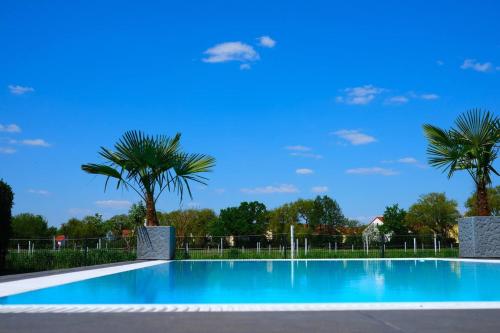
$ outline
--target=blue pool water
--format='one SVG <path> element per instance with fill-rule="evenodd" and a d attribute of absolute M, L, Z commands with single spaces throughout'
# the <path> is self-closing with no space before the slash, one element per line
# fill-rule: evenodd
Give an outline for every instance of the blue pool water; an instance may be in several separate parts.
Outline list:
<path fill-rule="evenodd" d="M 375 302 L 429 302 L 452 301 L 500 301 L 500 264 L 428 260 L 409 260 L 351 261 L 178 261 L 39 290 L 1 298 L 0 304 L 184 304 L 225 303 L 298 303 Z"/>

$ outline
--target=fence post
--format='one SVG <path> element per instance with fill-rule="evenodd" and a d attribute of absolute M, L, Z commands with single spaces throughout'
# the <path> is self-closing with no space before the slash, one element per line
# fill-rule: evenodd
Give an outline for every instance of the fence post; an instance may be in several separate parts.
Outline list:
<path fill-rule="evenodd" d="M 434 250 L 436 256 L 437 254 L 437 243 L 436 236 L 434 233 Z"/>
<path fill-rule="evenodd" d="M 337 242 L 335 242 L 335 254 L 337 251 Z"/>
<path fill-rule="evenodd" d="M 441 252 L 441 241 L 438 241 L 438 251 Z"/>
<path fill-rule="evenodd" d="M 369 252 L 369 249 L 368 236 L 365 236 L 366 248 L 366 253 L 368 256 Z"/>
<path fill-rule="evenodd" d="M 305 250 L 304 252 L 307 257 L 308 248 L 307 250 L 308 241 L 306 237 L 305 239 L 304 250 Z"/>
<path fill-rule="evenodd" d="M 55 236 L 52 237 L 53 247 L 54 252 L 56 249 L 56 247 Z"/>
<path fill-rule="evenodd" d="M 331 242 L 329 242 L 328 245 L 329 252 L 331 252 Z"/>
<path fill-rule="evenodd" d="M 20 245 L 18 242 L 17 247 L 17 253 L 20 253 Z"/>
<path fill-rule="evenodd" d="M 269 243 L 268 248 L 268 252 L 270 255 L 271 251 L 271 246 Z"/>
<path fill-rule="evenodd" d="M 294 227 L 292 224 L 290 227 L 290 235 L 291 249 L 290 256 L 291 254 L 291 259 L 294 259 Z"/>
<path fill-rule="evenodd" d="M 221 256 L 223 253 L 223 239 L 221 236 L 220 242 L 220 246 Z"/>
<path fill-rule="evenodd" d="M 416 238 L 413 238 L 414 246 L 414 253 L 418 252 L 417 251 L 417 249 Z"/>
<path fill-rule="evenodd" d="M 407 244 L 405 240 L 404 245 L 404 250 L 406 254 L 407 251 Z"/>

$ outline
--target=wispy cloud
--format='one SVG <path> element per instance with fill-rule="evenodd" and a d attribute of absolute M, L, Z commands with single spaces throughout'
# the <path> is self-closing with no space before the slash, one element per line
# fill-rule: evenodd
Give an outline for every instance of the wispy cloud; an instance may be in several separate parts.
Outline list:
<path fill-rule="evenodd" d="M 348 174 L 363 175 L 376 175 L 391 176 L 396 175 L 399 173 L 398 172 L 391 169 L 376 167 L 370 167 L 368 168 L 354 168 L 346 170 L 347 175 Z"/>
<path fill-rule="evenodd" d="M 49 196 L 51 193 L 49 191 L 41 189 L 28 189 L 28 193 L 34 194 L 42 196 Z"/>
<path fill-rule="evenodd" d="M 244 63 L 240 65 L 240 69 L 243 70 L 249 70 L 251 69 L 251 65 L 247 63 Z"/>
<path fill-rule="evenodd" d="M 439 98 L 439 95 L 435 94 L 431 94 L 433 93 L 429 94 L 424 94 L 420 95 L 420 98 L 424 100 L 435 100 Z"/>
<path fill-rule="evenodd" d="M 311 148 L 306 146 L 298 145 L 293 145 L 291 146 L 286 146 L 285 148 L 286 150 L 295 151 L 300 151 L 304 152 L 306 151 L 310 151 L 313 149 Z"/>
<path fill-rule="evenodd" d="M 342 130 L 336 131 L 331 133 L 331 134 L 336 136 L 349 142 L 350 144 L 355 145 L 360 145 L 372 143 L 377 141 L 375 137 L 365 134 L 358 130 L 350 130 L 344 129 Z"/>
<path fill-rule="evenodd" d="M 261 46 L 269 48 L 273 48 L 276 44 L 276 41 L 271 38 L 272 37 L 266 36 L 262 36 L 258 38 L 259 44 Z"/>
<path fill-rule="evenodd" d="M 323 193 L 328 192 L 328 187 L 326 186 L 315 186 L 311 188 L 311 192 L 316 193 Z"/>
<path fill-rule="evenodd" d="M 405 157 L 398 159 L 397 162 L 405 164 L 414 164 L 418 163 L 418 160 L 413 157 Z"/>
<path fill-rule="evenodd" d="M 251 188 L 243 188 L 242 187 L 241 192 L 247 194 L 284 194 L 295 193 L 299 192 L 298 188 L 296 186 L 289 184 L 280 184 L 282 185 L 274 186 L 270 185 L 270 186 Z"/>
<path fill-rule="evenodd" d="M 15 141 L 13 139 L 12 143 L 18 143 L 24 145 L 33 146 L 46 147 L 50 147 L 50 144 L 44 140 L 42 139 L 23 139 L 25 140 Z"/>
<path fill-rule="evenodd" d="M 416 167 L 424 169 L 427 168 L 427 165 L 419 162 L 416 158 L 410 156 L 406 157 L 400 158 L 396 160 L 385 160 L 381 162 L 387 164 L 392 164 L 396 163 L 412 165 Z"/>
<path fill-rule="evenodd" d="M 11 94 L 18 95 L 22 95 L 34 91 L 34 88 L 26 86 L 14 85 L 8 85 L 8 88 Z"/>
<path fill-rule="evenodd" d="M 234 42 L 227 42 L 218 44 L 204 51 L 204 54 L 208 56 L 202 59 L 205 63 L 220 63 L 234 61 L 247 63 L 248 62 L 253 62 L 259 60 L 260 57 L 253 47 L 239 41 Z"/>
<path fill-rule="evenodd" d="M 107 208 L 112 208 L 116 209 L 123 208 L 127 208 L 131 206 L 133 204 L 129 201 L 125 200 L 102 200 L 100 201 L 95 201 L 95 204 L 100 207 Z"/>
<path fill-rule="evenodd" d="M 490 62 L 479 63 L 476 59 L 465 59 L 462 65 L 461 64 L 461 69 L 465 70 L 470 69 L 479 72 L 489 72 L 493 70 L 493 64 Z"/>
<path fill-rule="evenodd" d="M 395 96 L 387 98 L 385 102 L 388 104 L 396 104 L 400 105 L 401 104 L 405 104 L 409 102 L 409 98 L 405 96 L 399 95 L 401 96 Z"/>
<path fill-rule="evenodd" d="M 0 154 L 13 154 L 17 151 L 15 149 L 8 147 L 0 147 Z"/>
<path fill-rule="evenodd" d="M 311 169 L 305 168 L 298 168 L 300 169 L 296 169 L 296 174 L 303 175 L 309 175 L 314 173 L 315 172 Z"/>
<path fill-rule="evenodd" d="M 344 95 L 340 96 L 337 96 L 336 101 L 340 103 L 355 105 L 364 105 L 368 104 L 374 100 L 376 96 L 380 94 L 385 91 L 385 89 L 377 87 L 373 85 L 366 85 L 357 87 L 343 89 Z"/>
<path fill-rule="evenodd" d="M 445 64 L 444 61 L 440 60 L 437 60 L 436 63 L 438 66 L 443 66 Z"/>
<path fill-rule="evenodd" d="M 299 152 L 294 152 L 290 153 L 291 156 L 300 157 L 316 159 L 322 159 L 323 157 L 322 155 L 313 153 Z"/>
<path fill-rule="evenodd" d="M 4 125 L 0 124 L 0 132 L 14 133 L 18 133 L 21 132 L 21 128 L 17 125 L 16 124 L 12 124 Z"/>
<path fill-rule="evenodd" d="M 227 191 L 223 188 L 218 188 L 213 191 L 217 194 L 223 194 Z"/>

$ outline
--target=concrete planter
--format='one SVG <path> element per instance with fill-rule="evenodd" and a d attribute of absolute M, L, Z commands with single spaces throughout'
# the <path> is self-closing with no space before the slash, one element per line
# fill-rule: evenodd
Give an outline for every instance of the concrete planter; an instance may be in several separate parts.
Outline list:
<path fill-rule="evenodd" d="M 459 219 L 459 251 L 460 257 L 489 258 L 500 258 L 500 217 L 496 216 L 489 216 L 487 217 L 467 217 Z"/>
<path fill-rule="evenodd" d="M 139 227 L 137 235 L 137 259 L 148 260 L 169 260 L 174 259 L 175 253 L 175 228 L 168 226 L 157 226 L 151 227 Z"/>

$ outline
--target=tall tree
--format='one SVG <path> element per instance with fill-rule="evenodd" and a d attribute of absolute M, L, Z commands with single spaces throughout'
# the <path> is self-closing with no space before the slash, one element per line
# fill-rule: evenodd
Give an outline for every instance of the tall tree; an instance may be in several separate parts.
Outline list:
<path fill-rule="evenodd" d="M 314 225 L 319 225 L 322 230 L 326 227 L 331 231 L 339 227 L 345 226 L 347 221 L 346 217 L 343 214 L 339 204 L 336 201 L 325 195 L 326 196 L 317 196 L 314 201 L 314 216 L 312 220 Z"/>
<path fill-rule="evenodd" d="M 500 216 L 500 186 L 495 186 L 497 187 L 488 188 L 487 193 L 488 197 L 488 201 L 491 211 L 491 215 L 496 216 Z M 478 212 L 476 203 L 477 201 L 477 196 L 475 191 L 467 200 L 465 204 L 467 211 L 465 212 L 465 216 L 477 216 Z"/>
<path fill-rule="evenodd" d="M 159 224 L 156 212 L 156 202 L 164 191 L 176 191 L 182 201 L 184 190 L 192 197 L 189 181 L 205 184 L 206 178 L 199 174 L 211 171 L 215 163 L 215 159 L 209 156 L 201 154 L 189 154 L 181 151 L 179 133 L 172 138 L 163 135 L 153 136 L 146 135 L 139 131 L 127 131 L 114 146 L 115 151 L 102 147 L 99 154 L 106 160 L 106 164 L 85 164 L 81 166 L 83 171 L 93 174 L 98 174 L 106 176 L 105 190 L 110 178 L 116 179 L 117 183 L 116 187 L 130 188 L 136 192 L 146 204 L 146 217 L 148 226 L 155 226 Z"/>
<path fill-rule="evenodd" d="M 7 253 L 9 240 L 11 235 L 11 226 L 12 212 L 11 212 L 13 204 L 14 194 L 11 187 L 7 183 L 0 179 L 0 271 L 4 270 L 5 264 L 5 258 Z"/>
<path fill-rule="evenodd" d="M 449 179 L 456 171 L 465 170 L 472 176 L 476 186 L 477 204 L 477 213 L 481 216 L 488 216 L 492 212 L 488 201 L 487 188 L 491 183 L 491 173 L 499 175 L 493 166 L 498 153 L 500 138 L 500 119 L 494 114 L 475 109 L 467 112 L 459 116 L 455 122 L 456 128 L 444 129 L 428 124 L 423 125 L 424 132 L 429 142 L 427 151 L 429 155 L 429 164 L 448 172 Z"/>
<path fill-rule="evenodd" d="M 420 197 L 417 203 L 413 204 L 409 209 L 406 218 L 409 227 L 415 231 L 425 232 L 429 230 L 444 237 L 448 237 L 449 232 L 452 227 L 457 224 L 457 220 L 460 216 L 456 201 L 447 199 L 444 193 L 429 193 Z"/>
<path fill-rule="evenodd" d="M 12 238 L 21 239 L 27 239 L 44 238 L 49 237 L 54 235 L 54 229 L 48 227 L 48 222 L 44 217 L 40 215 L 36 215 L 29 213 L 22 213 L 13 217 L 12 222 Z"/>
<path fill-rule="evenodd" d="M 225 235 L 231 235 L 235 236 L 244 235 L 259 235 L 265 232 L 267 228 L 269 217 L 266 207 L 263 203 L 255 201 L 253 202 L 242 202 L 239 207 L 231 207 L 221 210 L 219 216 L 216 228 L 218 232 L 221 232 Z"/>
<path fill-rule="evenodd" d="M 387 206 L 384 212 L 383 217 L 383 224 L 379 226 L 379 230 L 384 234 L 405 235 L 408 233 L 408 229 L 405 223 L 406 212 L 404 209 L 400 208 L 398 204 L 395 204 L 391 206 Z"/>

